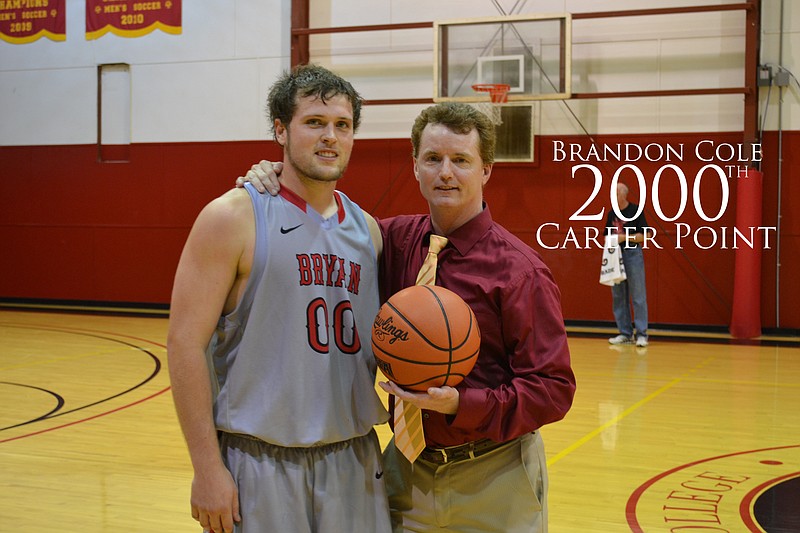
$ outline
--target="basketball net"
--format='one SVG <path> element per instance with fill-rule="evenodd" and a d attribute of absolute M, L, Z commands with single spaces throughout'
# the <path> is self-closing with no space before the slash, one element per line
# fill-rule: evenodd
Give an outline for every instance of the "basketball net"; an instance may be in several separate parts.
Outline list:
<path fill-rule="evenodd" d="M 502 125 L 502 103 L 508 102 L 508 93 L 511 87 L 506 84 L 473 84 L 472 89 L 477 92 L 486 92 L 489 96 L 489 101 L 474 102 L 470 104 L 475 108 L 489 117 L 493 124 L 498 125 Z"/>

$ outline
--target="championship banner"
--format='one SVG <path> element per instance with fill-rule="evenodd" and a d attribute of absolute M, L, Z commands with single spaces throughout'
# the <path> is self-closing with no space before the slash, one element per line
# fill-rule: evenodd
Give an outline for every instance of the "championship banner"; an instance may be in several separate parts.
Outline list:
<path fill-rule="evenodd" d="M 148 34 L 157 29 L 167 33 L 177 35 L 182 33 L 181 20 L 181 0 L 152 1 L 132 0 L 86 0 L 86 40 L 92 40 L 97 39 L 109 32 L 121 37 L 131 38 L 138 37 Z"/>
<path fill-rule="evenodd" d="M 46 37 L 54 41 L 66 41 L 66 13 L 65 0 L 0 0 L 0 39 L 13 44 L 23 44 L 33 42 L 42 37 Z"/>

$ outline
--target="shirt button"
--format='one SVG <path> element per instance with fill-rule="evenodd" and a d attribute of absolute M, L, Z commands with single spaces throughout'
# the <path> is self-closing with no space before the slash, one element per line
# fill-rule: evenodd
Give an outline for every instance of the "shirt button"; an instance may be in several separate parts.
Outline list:
<path fill-rule="evenodd" d="M 428 419 L 429 418 L 429 414 L 427 413 L 423 413 L 423 417 L 424 419 Z"/>

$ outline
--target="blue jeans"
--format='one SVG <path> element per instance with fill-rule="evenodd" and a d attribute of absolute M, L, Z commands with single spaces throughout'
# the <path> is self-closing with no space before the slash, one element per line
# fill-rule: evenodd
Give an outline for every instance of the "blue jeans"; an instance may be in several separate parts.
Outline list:
<path fill-rule="evenodd" d="M 616 324 L 621 334 L 631 337 L 635 328 L 638 337 L 647 337 L 648 318 L 645 277 L 644 260 L 641 246 L 628 247 L 621 245 L 624 266 L 627 280 L 612 286 L 613 311 Z M 633 305 L 633 321 L 631 317 L 631 300 Z"/>

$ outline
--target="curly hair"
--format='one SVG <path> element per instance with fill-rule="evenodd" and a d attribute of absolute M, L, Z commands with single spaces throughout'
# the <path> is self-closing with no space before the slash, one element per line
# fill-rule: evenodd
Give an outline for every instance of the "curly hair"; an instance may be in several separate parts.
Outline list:
<path fill-rule="evenodd" d="M 453 132 L 461 134 L 468 134 L 473 128 L 477 131 L 479 138 L 479 151 L 484 164 L 490 164 L 494 163 L 496 140 L 495 127 L 491 121 L 486 115 L 470 105 L 459 102 L 443 102 L 424 109 L 417 117 L 412 128 L 411 139 L 413 150 L 413 156 L 417 158 L 422 132 L 428 124 L 440 124 L 445 126 Z"/>
<path fill-rule="evenodd" d="M 308 97 L 315 96 L 323 102 L 338 95 L 343 95 L 350 101 L 353 111 L 353 130 L 357 131 L 360 124 L 362 103 L 363 99 L 350 83 L 322 66 L 311 64 L 297 65 L 289 71 L 284 72 L 269 91 L 267 110 L 271 125 L 274 131 L 275 118 L 280 120 L 282 124 L 288 125 L 291 121 L 296 110 L 298 97 Z"/>

